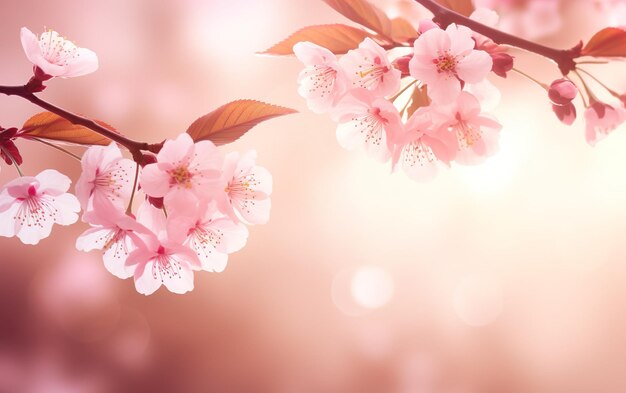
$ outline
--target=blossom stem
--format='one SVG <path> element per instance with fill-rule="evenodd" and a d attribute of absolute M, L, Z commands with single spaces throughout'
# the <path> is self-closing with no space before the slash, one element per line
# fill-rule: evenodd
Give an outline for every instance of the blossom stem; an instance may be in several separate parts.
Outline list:
<path fill-rule="evenodd" d="M 547 91 L 548 90 L 548 86 L 526 73 L 516 68 L 512 68 L 512 72 L 513 71 L 521 75 L 538 85 L 542 88 Z"/>
<path fill-rule="evenodd" d="M 145 142 L 138 142 L 125 137 L 105 127 L 90 119 L 78 115 L 65 110 L 39 98 L 29 90 L 28 85 L 22 86 L 0 86 L 0 94 L 19 96 L 71 122 L 71 123 L 81 125 L 90 129 L 101 135 L 106 137 L 120 144 L 130 151 L 134 157 L 140 157 L 139 151 L 145 151 L 158 152 L 159 144 L 149 144 Z"/>
<path fill-rule="evenodd" d="M 581 97 L 583 97 L 583 101 L 584 105 L 586 108 L 590 106 L 593 101 L 597 101 L 597 99 L 593 93 L 589 88 L 584 79 L 576 69 L 573 72 L 578 78 L 581 82 L 588 97 L 588 102 L 585 101 L 583 94 L 581 94 Z"/>
<path fill-rule="evenodd" d="M 599 79 L 589 72 L 577 66 L 577 70 L 582 72 L 590 77 L 601 86 L 606 89 L 609 93 L 615 97 L 619 98 L 620 95 L 605 84 L 599 80 Z"/>
<path fill-rule="evenodd" d="M 417 83 L 417 80 L 414 80 L 409 83 L 396 94 L 388 100 L 394 103 L 396 99 L 397 99 L 407 90 L 416 83 Z"/>
<path fill-rule="evenodd" d="M 15 159 L 10 153 L 9 151 L 2 146 L 0 146 L 0 148 L 5 155 L 10 158 L 20 177 L 23 177 L 23 174 L 20 168 Z"/>
<path fill-rule="evenodd" d="M 132 213 L 132 209 L 133 201 L 137 187 L 139 172 L 140 165 L 136 161 L 136 168 L 134 180 L 130 198 L 126 212 L 126 214 L 130 214 Z"/>
<path fill-rule="evenodd" d="M 556 62 L 562 74 L 566 75 L 571 71 L 575 69 L 576 64 L 574 59 L 580 56 L 581 48 L 581 43 L 569 49 L 565 50 L 548 47 L 501 31 L 490 27 L 469 18 L 451 10 L 441 5 L 434 0 L 415 0 L 434 14 L 433 20 L 441 25 L 445 28 L 452 23 L 466 26 L 476 32 L 489 38 L 498 44 L 506 44 L 520 48 L 532 52 L 550 59 Z"/>
<path fill-rule="evenodd" d="M 81 157 L 61 147 L 43 140 L 39 138 L 33 138 L 31 139 L 51 147 L 64 153 L 79 161 L 81 161 Z"/>

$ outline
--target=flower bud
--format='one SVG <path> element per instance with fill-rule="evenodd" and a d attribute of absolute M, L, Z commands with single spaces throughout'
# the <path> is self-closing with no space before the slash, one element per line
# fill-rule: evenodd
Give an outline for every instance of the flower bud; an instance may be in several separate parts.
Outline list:
<path fill-rule="evenodd" d="M 422 34 L 427 31 L 434 28 L 439 28 L 439 24 L 438 26 L 432 19 L 423 19 L 419 21 L 418 30 L 419 33 Z"/>
<path fill-rule="evenodd" d="M 574 105 L 570 102 L 566 103 L 568 104 L 563 105 L 559 105 L 553 104 L 552 107 L 553 111 L 561 122 L 567 125 L 572 125 L 576 118 L 576 109 Z"/>
<path fill-rule="evenodd" d="M 410 75 L 409 67 L 409 63 L 413 56 L 412 54 L 400 57 L 396 59 L 392 62 L 392 66 L 397 69 L 401 72 L 401 77 L 405 77 Z"/>
<path fill-rule="evenodd" d="M 514 62 L 513 56 L 503 52 L 497 52 L 495 53 L 490 53 L 493 63 L 492 68 L 492 72 L 501 77 L 506 79 L 506 73 L 510 71 L 513 68 Z"/>
<path fill-rule="evenodd" d="M 554 104 L 559 105 L 565 105 L 570 103 L 576 96 L 578 91 L 576 85 L 571 81 L 567 79 L 562 78 L 556 80 L 552 82 L 548 91 L 549 98 Z"/>

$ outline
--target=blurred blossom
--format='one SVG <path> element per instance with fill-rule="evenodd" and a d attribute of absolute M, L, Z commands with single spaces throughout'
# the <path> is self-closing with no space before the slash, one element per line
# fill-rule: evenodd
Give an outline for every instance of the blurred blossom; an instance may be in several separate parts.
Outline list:
<path fill-rule="evenodd" d="M 383 268 L 371 266 L 365 266 L 360 268 L 355 272 L 351 282 L 351 293 L 354 299 L 360 306 L 371 309 L 381 308 L 390 301 L 394 292 L 394 282 L 392 276 Z"/>

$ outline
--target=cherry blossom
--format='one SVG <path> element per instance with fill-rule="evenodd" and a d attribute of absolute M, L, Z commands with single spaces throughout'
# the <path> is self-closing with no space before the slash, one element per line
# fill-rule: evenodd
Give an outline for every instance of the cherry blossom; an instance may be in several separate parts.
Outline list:
<path fill-rule="evenodd" d="M 178 231 L 168 230 L 164 211 L 155 208 L 148 203 L 143 203 L 139 211 L 137 221 L 151 229 L 153 233 L 142 238 L 143 242 L 138 242 L 136 249 L 130 253 L 125 263 L 128 269 L 132 268 L 136 290 L 145 295 L 150 295 L 163 285 L 171 292 L 181 294 L 185 293 L 193 289 L 193 270 L 199 270 L 202 266 L 195 252 L 181 243 L 186 234 Z"/>
<path fill-rule="evenodd" d="M 572 125 L 576 118 L 577 114 L 575 106 L 571 102 L 563 105 L 552 104 L 552 109 L 553 111 L 561 122 L 566 125 Z"/>
<path fill-rule="evenodd" d="M 103 250 L 103 261 L 106 268 L 109 272 L 118 277 L 124 279 L 131 277 L 134 273 L 125 264 L 128 255 L 142 242 L 141 237 L 151 235 L 150 229 L 137 222 L 135 218 L 125 213 L 116 206 L 107 198 L 96 198 L 93 205 L 94 209 L 84 214 L 84 220 L 90 224 L 91 228 L 82 233 L 76 241 L 76 248 L 81 251 L 88 252 L 96 249 Z"/>
<path fill-rule="evenodd" d="M 462 92 L 453 104 L 446 106 L 437 106 L 433 111 L 433 122 L 455 135 L 457 141 L 458 151 L 454 161 L 463 164 L 476 164 L 482 162 L 497 151 L 499 134 L 501 126 L 496 120 L 482 113 L 479 101 L 472 95 L 466 92 Z"/>
<path fill-rule="evenodd" d="M 402 131 L 403 125 L 397 109 L 387 100 L 376 96 L 368 90 L 362 89 L 353 89 L 339 102 L 333 114 L 338 123 L 337 132 L 337 138 L 341 146 L 349 150 L 359 147 L 363 147 L 376 158 L 382 161 L 389 159 L 393 148 L 393 141 Z"/>
<path fill-rule="evenodd" d="M 378 96 L 384 96 L 392 94 L 400 87 L 400 82 L 401 72 L 393 67 L 389 61 L 385 50 L 370 38 L 366 38 L 357 49 L 351 50 L 339 60 L 339 63 L 344 70 L 351 83 L 353 88 L 363 88 L 371 91 Z"/>
<path fill-rule="evenodd" d="M 24 26 L 21 30 L 21 42 L 26 55 L 30 62 L 43 71 L 46 76 L 67 78 L 85 75 L 93 72 L 98 69 L 98 59 L 95 53 L 89 49 L 77 47 L 74 43 L 61 36 L 55 31 L 49 30 L 41 34 L 39 38 Z"/>
<path fill-rule="evenodd" d="M 293 51 L 297 58 L 305 65 L 305 69 L 301 71 L 298 77 L 299 86 L 298 93 L 307 100 L 308 107 L 315 113 L 325 113 L 346 90 L 347 81 L 335 55 L 327 49 L 315 44 L 308 42 L 300 42 L 293 46 Z"/>
<path fill-rule="evenodd" d="M 548 92 L 549 97 L 552 102 L 557 105 L 565 105 L 569 103 L 577 96 L 578 90 L 574 83 L 568 79 L 563 78 L 555 80 L 551 83 Z"/>
<path fill-rule="evenodd" d="M 414 45 L 415 53 L 409 65 L 411 75 L 428 85 L 428 94 L 435 102 L 444 104 L 454 101 L 460 94 L 462 87 L 461 82 L 477 83 L 483 80 L 492 68 L 492 59 L 486 52 L 479 50 L 474 50 L 475 43 L 472 37 L 472 32 L 468 27 L 451 24 L 445 31 L 441 29 L 431 29 L 425 32 L 416 39 Z"/>
<path fill-rule="evenodd" d="M 586 139 L 589 144 L 593 146 L 598 141 L 604 138 L 618 126 L 622 124 L 626 119 L 626 110 L 620 106 L 616 107 L 599 101 L 592 100 L 592 104 L 587 108 L 584 114 L 586 122 Z"/>
<path fill-rule="evenodd" d="M 256 165 L 256 151 L 250 151 L 242 155 L 235 152 L 228 154 L 225 159 L 222 179 L 223 191 L 216 196 L 217 208 L 234 220 L 238 219 L 249 225 L 268 223 L 271 204 L 270 195 L 272 191 L 272 178 L 270 173 L 264 168 Z"/>
<path fill-rule="evenodd" d="M 195 201 L 188 198 L 177 198 L 167 222 L 168 228 L 171 232 L 186 233 L 186 238 L 183 243 L 196 253 L 202 265 L 202 270 L 213 272 L 220 272 L 224 270 L 227 264 L 228 254 L 240 250 L 245 245 L 248 235 L 248 229 L 241 223 L 235 222 L 217 210 L 215 202 Z M 190 215 L 182 213 L 189 210 L 189 206 L 193 207 Z"/>
<path fill-rule="evenodd" d="M 165 204 L 167 208 L 168 200 L 175 192 L 191 192 L 198 197 L 205 197 L 210 194 L 220 180 L 222 159 L 221 155 L 212 142 L 208 141 L 202 141 L 195 143 L 188 134 L 182 133 L 174 140 L 167 140 L 157 156 L 157 162 L 144 166 L 140 178 L 140 184 L 143 190 L 147 195 L 158 198 L 165 197 Z"/>
<path fill-rule="evenodd" d="M 418 181 L 427 180 L 435 176 L 438 166 L 442 163 L 448 164 L 454 159 L 457 149 L 457 142 L 454 134 L 440 128 L 433 127 L 429 107 L 421 107 L 408 120 L 403 134 L 397 138 L 392 161 L 392 165 L 395 170 L 401 166 L 405 173 L 411 178 Z"/>
<path fill-rule="evenodd" d="M 82 172 L 75 185 L 76 195 L 80 202 L 83 210 L 87 211 L 93 202 L 94 198 L 102 197 L 107 198 L 117 205 L 123 207 L 127 202 L 132 191 L 134 173 L 137 165 L 131 160 L 123 158 L 122 154 L 116 143 L 112 142 L 109 146 L 91 146 L 83 155 L 81 162 Z"/>
<path fill-rule="evenodd" d="M 34 177 L 20 177 L 7 183 L 0 193 L 0 236 L 10 237 L 17 236 L 24 244 L 37 244 L 40 240 L 49 236 L 54 224 L 71 225 L 77 221 L 80 204 L 74 195 L 67 193 L 71 183 L 68 177 L 54 170 L 49 169 L 43 171 Z"/>

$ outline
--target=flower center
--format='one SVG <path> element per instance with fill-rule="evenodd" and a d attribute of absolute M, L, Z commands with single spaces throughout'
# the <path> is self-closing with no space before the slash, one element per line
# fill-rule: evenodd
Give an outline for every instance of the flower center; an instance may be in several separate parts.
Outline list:
<path fill-rule="evenodd" d="M 437 71 L 440 73 L 445 73 L 454 72 L 456 67 L 457 61 L 456 57 L 451 55 L 447 50 L 445 53 L 439 55 L 439 58 L 433 59 L 433 63 L 437 66 Z"/>
<path fill-rule="evenodd" d="M 191 180 L 193 175 L 186 166 L 180 166 L 168 172 L 171 178 L 171 183 L 180 185 L 188 189 L 192 187 Z"/>

